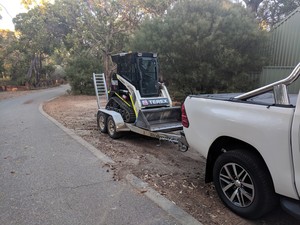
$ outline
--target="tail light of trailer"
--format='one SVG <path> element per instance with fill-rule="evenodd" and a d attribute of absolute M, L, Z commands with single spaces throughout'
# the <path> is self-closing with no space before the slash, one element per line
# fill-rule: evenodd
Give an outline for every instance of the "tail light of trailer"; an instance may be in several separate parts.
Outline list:
<path fill-rule="evenodd" d="M 186 105 L 182 104 L 181 109 L 181 115 L 182 121 L 182 125 L 187 128 L 189 127 L 189 121 L 186 113 L 185 106 Z"/>

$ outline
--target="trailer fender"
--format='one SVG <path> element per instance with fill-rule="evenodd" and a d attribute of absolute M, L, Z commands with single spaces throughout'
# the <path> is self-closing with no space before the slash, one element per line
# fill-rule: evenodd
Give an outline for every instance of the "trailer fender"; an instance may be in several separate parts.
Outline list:
<path fill-rule="evenodd" d="M 99 109 L 98 112 L 102 112 L 109 116 L 112 116 L 114 120 L 116 127 L 116 131 L 119 132 L 126 131 L 130 131 L 130 130 L 127 126 L 122 117 L 121 114 L 115 111 L 104 109 Z"/>

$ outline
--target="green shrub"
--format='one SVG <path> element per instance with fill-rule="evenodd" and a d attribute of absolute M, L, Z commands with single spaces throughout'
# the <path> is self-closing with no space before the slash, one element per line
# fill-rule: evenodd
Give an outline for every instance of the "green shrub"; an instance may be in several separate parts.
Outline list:
<path fill-rule="evenodd" d="M 103 70 L 102 69 L 101 63 L 100 59 L 94 56 L 85 54 L 83 54 L 72 58 L 72 59 L 69 63 L 66 69 L 66 74 L 69 82 L 71 86 L 71 90 L 73 94 L 80 94 L 93 95 L 95 94 L 94 89 L 93 81 L 92 77 L 93 73 L 98 73 Z"/>
<path fill-rule="evenodd" d="M 243 92 L 253 89 L 253 80 L 250 75 L 261 70 L 268 60 L 268 55 L 264 55 L 260 50 L 268 40 L 268 36 L 267 32 L 260 30 L 259 24 L 249 12 L 239 4 L 235 4 L 226 0 L 185 0 L 183 1 L 178 1 L 168 11 L 163 18 L 150 19 L 145 21 L 134 35 L 130 43 L 130 48 L 139 51 L 153 51 L 159 53 L 160 69 L 160 73 L 166 83 L 174 96 L 179 99 L 189 94 L 208 93 L 235 92 Z"/>

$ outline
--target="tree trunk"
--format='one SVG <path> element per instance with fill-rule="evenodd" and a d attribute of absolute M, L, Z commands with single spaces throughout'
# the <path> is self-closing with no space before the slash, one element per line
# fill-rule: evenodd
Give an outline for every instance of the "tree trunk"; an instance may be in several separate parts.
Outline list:
<path fill-rule="evenodd" d="M 26 77 L 29 81 L 34 75 L 34 78 L 33 85 L 36 86 L 39 84 L 41 75 L 42 61 L 42 54 L 40 53 L 35 53 L 32 58 Z"/>
<path fill-rule="evenodd" d="M 38 82 L 37 71 L 37 54 L 35 54 L 34 59 L 33 66 L 35 78 L 34 76 L 34 86 L 36 87 Z"/>
<path fill-rule="evenodd" d="M 36 84 L 39 85 L 41 76 L 42 62 L 42 55 L 43 54 L 40 53 L 36 54 Z"/>
<path fill-rule="evenodd" d="M 30 66 L 27 73 L 26 78 L 31 79 L 32 75 L 34 61 L 34 57 L 31 61 Z"/>

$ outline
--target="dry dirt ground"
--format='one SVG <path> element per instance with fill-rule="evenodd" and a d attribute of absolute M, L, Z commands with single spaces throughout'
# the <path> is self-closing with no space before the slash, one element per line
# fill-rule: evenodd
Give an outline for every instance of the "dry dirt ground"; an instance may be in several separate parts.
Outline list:
<path fill-rule="evenodd" d="M 280 225 L 287 224 L 300 224 L 300 222 L 285 213 L 278 207 L 272 212 L 261 219 L 252 221 L 241 218 L 229 211 L 220 201 L 212 184 L 205 184 L 204 180 L 205 166 L 205 161 L 201 156 L 191 149 L 184 153 L 177 150 L 177 146 L 171 143 L 163 142 L 132 133 L 127 133 L 121 138 L 117 140 L 111 139 L 107 134 L 103 134 L 98 131 L 96 122 L 97 104 L 95 96 L 77 96 L 65 95 L 44 104 L 44 111 L 68 128 L 72 130 L 77 134 L 96 147 L 115 161 L 115 165 L 105 165 L 107 172 L 113 173 L 115 180 L 123 180 L 126 174 L 131 173 L 150 184 L 154 189 L 190 214 L 205 225 L 219 225 L 223 224 L 244 225 L 253 224 L 257 225 L 264 224 Z"/>

